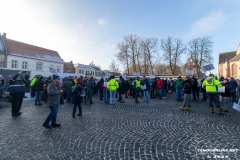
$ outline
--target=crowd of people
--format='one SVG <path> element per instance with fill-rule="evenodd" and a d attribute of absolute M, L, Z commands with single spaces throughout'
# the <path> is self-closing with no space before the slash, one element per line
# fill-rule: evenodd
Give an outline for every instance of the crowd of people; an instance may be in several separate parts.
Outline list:
<path fill-rule="evenodd" d="M 120 76 L 118 79 L 113 76 L 109 78 L 102 78 L 98 79 L 93 77 L 74 77 L 70 76 L 62 79 L 58 76 L 54 75 L 51 77 L 45 78 L 39 75 L 35 76 L 30 82 L 28 75 L 21 79 L 18 73 L 10 79 L 8 83 L 9 87 L 9 91 L 12 97 L 12 116 L 16 117 L 21 115 L 20 109 L 25 93 L 26 92 L 30 92 L 32 98 L 35 98 L 35 106 L 41 106 L 43 101 L 49 105 L 50 112 L 42 126 L 48 129 L 59 127 L 62 125 L 56 121 L 59 104 L 69 103 L 73 103 L 72 117 L 75 118 L 77 110 L 78 109 L 77 116 L 82 116 L 82 103 L 91 105 L 94 103 L 92 97 L 95 96 L 99 96 L 99 99 L 106 105 L 115 106 L 117 101 L 120 103 L 126 103 L 125 99 L 132 97 L 136 104 L 140 103 L 139 97 L 144 97 L 144 103 L 149 104 L 152 99 L 157 99 L 159 100 L 168 98 L 168 94 L 175 94 L 175 100 L 182 102 L 179 108 L 182 111 L 191 111 L 192 107 L 191 102 L 199 100 L 206 101 L 208 98 L 209 107 L 211 113 L 214 113 L 214 105 L 216 108 L 217 115 L 224 115 L 224 112 L 228 112 L 233 103 L 238 101 L 240 87 L 239 80 L 238 82 L 233 78 L 228 79 L 223 77 L 218 78 L 211 74 L 207 77 L 202 79 L 198 79 L 193 76 L 179 77 L 176 79 L 168 79 L 166 78 L 162 79 L 158 77 L 151 79 L 145 76 L 140 77 L 128 78 Z M 128 101 L 129 104 L 132 101 Z"/>

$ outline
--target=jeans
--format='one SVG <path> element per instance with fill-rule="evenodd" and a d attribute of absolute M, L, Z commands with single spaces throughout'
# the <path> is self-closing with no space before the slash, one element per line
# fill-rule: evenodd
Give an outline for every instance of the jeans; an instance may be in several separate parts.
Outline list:
<path fill-rule="evenodd" d="M 196 99 L 197 90 L 194 88 L 193 90 L 192 88 L 192 92 L 193 100 L 197 100 Z"/>
<path fill-rule="evenodd" d="M 182 89 L 176 89 L 176 99 L 177 101 L 182 100 Z"/>
<path fill-rule="evenodd" d="M 74 103 L 73 111 L 72 115 L 75 116 L 77 108 L 78 106 L 79 111 L 79 115 L 82 115 L 82 108 L 81 103 Z"/>
<path fill-rule="evenodd" d="M 52 105 L 54 106 L 49 106 L 50 110 L 50 112 L 44 123 L 44 124 L 49 125 L 50 120 L 52 124 L 56 124 L 56 121 L 58 109 L 58 105 Z"/>
<path fill-rule="evenodd" d="M 220 96 L 220 102 L 224 109 L 227 110 L 232 106 L 231 102 L 231 98 L 229 97 L 224 97 Z"/>
<path fill-rule="evenodd" d="M 35 94 L 36 95 L 35 100 L 35 104 L 37 105 L 41 103 L 41 99 L 43 92 L 44 91 L 36 91 Z"/>
<path fill-rule="evenodd" d="M 110 91 L 110 102 L 109 100 L 110 105 L 114 105 L 116 102 L 116 91 Z"/>
<path fill-rule="evenodd" d="M 104 90 L 103 92 L 103 96 L 104 104 L 108 104 L 108 99 L 107 90 Z"/>
<path fill-rule="evenodd" d="M 125 94 L 121 94 L 121 98 L 122 96 L 121 101 L 121 102 L 125 102 Z"/>
<path fill-rule="evenodd" d="M 72 92 L 71 90 L 65 90 L 67 101 L 67 102 L 71 102 Z"/>
<path fill-rule="evenodd" d="M 191 94 L 184 94 L 184 98 L 183 107 L 186 108 L 184 107 L 188 108 L 191 108 L 191 103 L 190 105 L 191 98 Z"/>
<path fill-rule="evenodd" d="M 157 96 L 161 99 L 163 95 L 162 89 L 158 89 L 157 92 Z"/>
<path fill-rule="evenodd" d="M 144 91 L 144 97 L 147 104 L 151 103 L 150 102 L 149 91 Z"/>
<path fill-rule="evenodd" d="M 220 103 L 218 93 L 207 93 L 207 94 L 209 98 L 209 107 L 213 107 L 213 102 L 216 106 L 216 108 L 220 108 Z"/>
<path fill-rule="evenodd" d="M 163 89 L 163 97 L 167 97 L 167 89 Z"/>
<path fill-rule="evenodd" d="M 89 99 L 90 104 L 93 104 L 92 99 L 93 94 L 93 90 L 88 90 L 87 93 L 87 98 L 85 100 L 85 105 Z"/>

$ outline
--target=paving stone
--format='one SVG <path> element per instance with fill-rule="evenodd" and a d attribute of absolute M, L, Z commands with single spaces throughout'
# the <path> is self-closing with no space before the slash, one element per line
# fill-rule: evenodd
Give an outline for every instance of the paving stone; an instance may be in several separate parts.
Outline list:
<path fill-rule="evenodd" d="M 0 159 L 13 160 L 17 159 L 26 160 L 30 160 L 34 159 L 39 160 L 70 159 L 74 160 L 83 159 L 89 160 L 96 159 L 164 159 L 207 159 L 208 153 L 200 153 L 198 149 L 239 149 L 237 153 L 222 153 L 230 159 L 240 159 L 240 129 L 239 123 L 240 119 L 240 113 L 232 109 L 224 116 L 219 116 L 216 114 L 210 114 L 206 102 L 199 101 L 192 104 L 192 111 L 184 112 L 177 110 L 181 103 L 174 101 L 174 94 L 171 94 L 168 101 L 156 99 L 152 100 L 149 105 L 142 103 L 135 105 L 133 98 L 128 98 L 124 104 L 117 103 L 116 107 L 105 106 L 101 100 L 100 102 L 98 97 L 93 98 L 94 104 L 91 106 L 87 105 L 83 105 L 83 117 L 76 117 L 74 120 L 71 115 L 73 106 L 72 104 L 59 105 L 58 121 L 63 126 L 59 129 L 46 130 L 41 126 L 49 112 L 49 107 L 45 104 L 41 106 L 34 106 L 34 99 L 28 100 L 24 100 L 23 105 L 21 110 L 23 114 L 19 117 L 11 117 L 11 108 L 9 102 L 0 102 Z M 139 102 L 143 102 L 142 97 Z"/>

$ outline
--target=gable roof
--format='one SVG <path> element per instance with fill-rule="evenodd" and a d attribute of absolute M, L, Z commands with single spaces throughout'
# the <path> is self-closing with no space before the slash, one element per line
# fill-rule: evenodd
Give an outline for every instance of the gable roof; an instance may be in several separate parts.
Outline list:
<path fill-rule="evenodd" d="M 229 62 L 233 62 L 238 61 L 240 60 L 240 55 L 238 55 L 229 60 Z"/>
<path fill-rule="evenodd" d="M 8 54 L 22 57 L 31 58 L 48 61 L 60 63 L 63 63 L 63 61 L 58 53 L 58 52 L 51 50 L 47 49 L 32 45 L 20 42 L 6 38 L 5 40 L 6 46 L 8 50 Z"/>
<path fill-rule="evenodd" d="M 4 42 L 2 37 L 0 33 L 0 52 L 5 52 L 6 51 L 5 48 Z"/>
<path fill-rule="evenodd" d="M 225 62 L 229 61 L 236 56 L 236 51 L 231 51 L 233 52 L 228 52 L 220 53 L 219 56 L 219 64 L 225 63 Z"/>

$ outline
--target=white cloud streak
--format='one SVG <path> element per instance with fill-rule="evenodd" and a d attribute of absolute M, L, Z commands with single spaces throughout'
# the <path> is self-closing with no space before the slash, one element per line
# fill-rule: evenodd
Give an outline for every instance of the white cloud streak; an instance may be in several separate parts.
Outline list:
<path fill-rule="evenodd" d="M 221 11 L 219 10 L 211 13 L 207 16 L 202 18 L 197 21 L 192 25 L 190 33 L 190 37 L 202 36 L 203 35 L 210 34 L 215 31 L 222 27 L 226 21 L 227 20 L 227 16 Z"/>

